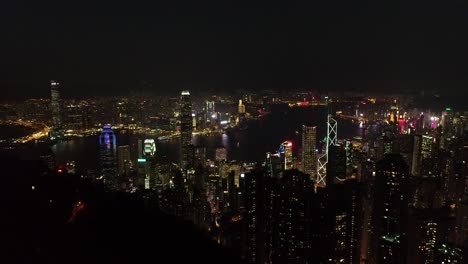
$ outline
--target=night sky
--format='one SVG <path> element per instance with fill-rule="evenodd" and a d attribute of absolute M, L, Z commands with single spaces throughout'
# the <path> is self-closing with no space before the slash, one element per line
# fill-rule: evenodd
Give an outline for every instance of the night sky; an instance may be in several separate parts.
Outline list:
<path fill-rule="evenodd" d="M 458 94 L 468 94 L 468 6 L 461 0 L 435 1 L 352 1 L 348 0 L 322 1 L 184 1 L 173 0 L 140 2 L 136 1 L 10 1 L 2 1 L 0 8 L 0 77 L 1 97 L 48 96 L 48 79 L 62 80 L 64 94 L 69 96 L 126 94 L 129 90 L 142 89 L 158 93 L 183 90 L 225 92 L 241 88 L 257 90 L 266 89 L 314 89 L 403 91 L 439 90 Z"/>

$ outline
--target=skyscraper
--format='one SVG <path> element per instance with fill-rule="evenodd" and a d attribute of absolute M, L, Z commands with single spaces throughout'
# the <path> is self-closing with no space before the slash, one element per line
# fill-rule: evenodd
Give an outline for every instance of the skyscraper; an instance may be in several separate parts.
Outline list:
<path fill-rule="evenodd" d="M 433 167 L 434 169 L 433 160 L 433 137 L 429 135 L 423 135 L 422 138 L 421 157 L 422 155 L 421 175 L 425 177 L 431 176 L 435 176 L 434 174 Z"/>
<path fill-rule="evenodd" d="M 373 226 L 374 232 L 374 250 L 376 263 L 406 263 L 407 251 L 407 237 L 406 230 L 408 203 L 407 205 L 406 183 L 408 179 L 409 172 L 409 168 L 401 155 L 397 154 L 387 154 L 376 166 L 376 174 L 374 208 Z"/>
<path fill-rule="evenodd" d="M 211 123 L 211 120 L 214 118 L 212 117 L 215 113 L 215 102 L 213 101 L 206 101 L 205 112 L 205 122 L 207 122 Z"/>
<path fill-rule="evenodd" d="M 192 120 L 192 106 L 190 98 L 190 94 L 188 90 L 181 91 L 180 106 L 180 121 L 181 127 L 180 125 L 181 139 L 180 149 L 181 155 L 181 168 L 185 170 L 190 163 L 190 156 L 191 158 L 190 152 L 193 152 L 192 141 L 192 133 L 193 129 Z"/>
<path fill-rule="evenodd" d="M 281 144 L 280 148 L 280 152 L 282 156 L 283 162 L 283 166 L 284 170 L 288 170 L 293 168 L 293 161 L 292 146 L 292 142 L 290 141 L 285 141 Z"/>
<path fill-rule="evenodd" d="M 52 124 L 53 128 L 51 132 L 51 136 L 52 138 L 56 138 L 61 136 L 62 126 L 61 113 L 60 108 L 61 102 L 60 97 L 60 93 L 59 89 L 60 87 L 60 83 L 54 80 L 50 80 L 51 88 L 51 100 L 52 120 Z"/>
<path fill-rule="evenodd" d="M 119 185 L 118 177 L 117 172 L 117 160 L 116 136 L 113 131 L 110 125 L 105 125 L 102 129 L 100 136 L 99 134 L 100 153 L 101 179 L 106 187 L 110 189 L 114 190 L 118 189 Z"/>
<path fill-rule="evenodd" d="M 130 167 L 131 167 L 130 147 L 127 145 L 123 146 L 119 146 L 118 149 L 117 154 L 118 152 L 118 171 L 119 175 L 128 175 Z"/>
<path fill-rule="evenodd" d="M 309 126 L 303 125 L 302 130 L 302 160 L 303 172 L 309 175 L 311 179 L 315 179 L 317 168 L 316 145 L 316 126 Z"/>
<path fill-rule="evenodd" d="M 155 140 L 153 139 L 145 139 L 144 142 L 144 153 L 145 157 L 150 158 L 154 157 L 156 150 Z"/>
<path fill-rule="evenodd" d="M 328 156 L 329 155 L 327 164 L 326 169 L 327 184 L 333 184 L 337 180 L 342 181 L 346 179 L 346 164 L 347 160 L 346 153 L 344 146 L 339 145 L 329 146 L 328 152 Z"/>
<path fill-rule="evenodd" d="M 59 89 L 60 87 L 60 83 L 54 80 L 50 80 L 51 86 L 51 101 L 52 119 L 52 123 L 55 129 L 63 127 L 62 126 L 60 108 L 60 93 Z"/>
<path fill-rule="evenodd" d="M 307 191 L 313 189 L 309 180 L 309 176 L 296 170 L 287 170 L 279 181 L 277 196 L 277 207 L 273 206 L 273 237 L 274 242 L 272 255 L 272 262 L 281 263 L 305 263 L 304 248 L 306 242 L 305 223 L 305 204 Z"/>
<path fill-rule="evenodd" d="M 238 113 L 241 114 L 245 114 L 245 104 L 244 106 L 242 100 L 239 100 L 238 109 Z"/>

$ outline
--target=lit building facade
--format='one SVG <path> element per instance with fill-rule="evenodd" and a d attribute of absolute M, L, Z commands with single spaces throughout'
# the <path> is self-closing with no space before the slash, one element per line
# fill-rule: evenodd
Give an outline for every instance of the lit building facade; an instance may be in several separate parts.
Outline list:
<path fill-rule="evenodd" d="M 282 156 L 283 162 L 283 166 L 284 170 L 294 169 L 293 168 L 293 153 L 292 151 L 293 145 L 291 141 L 286 141 L 282 143 L 280 147 L 280 152 Z"/>
<path fill-rule="evenodd" d="M 310 179 L 315 179 L 316 175 L 317 167 L 317 161 L 316 142 L 317 130 L 316 126 L 309 126 L 303 125 L 302 128 L 302 165 L 304 173 L 310 175 Z"/>
<path fill-rule="evenodd" d="M 119 188 L 119 184 L 117 168 L 117 157 L 116 136 L 112 129 L 110 125 L 105 125 L 102 129 L 100 136 L 99 134 L 100 155 L 100 159 L 101 175 L 100 179 L 104 183 L 105 187 L 112 190 L 116 190 Z"/>
<path fill-rule="evenodd" d="M 193 152 L 192 137 L 193 126 L 192 121 L 192 105 L 189 91 L 185 90 L 181 92 L 180 103 L 180 128 L 181 136 L 180 141 L 181 163 L 181 167 L 184 171 L 190 164 L 191 152 Z"/>
<path fill-rule="evenodd" d="M 61 112 L 60 110 L 61 106 L 60 93 L 60 84 L 58 81 L 52 80 L 50 81 L 51 87 L 51 100 L 52 118 L 52 122 L 53 126 L 57 129 L 62 128 Z"/>
<path fill-rule="evenodd" d="M 408 205 L 407 203 L 406 184 L 408 179 L 409 171 L 408 166 L 401 155 L 397 154 L 387 154 L 382 160 L 377 163 L 376 168 L 375 191 L 373 224 L 374 234 L 374 247 L 373 252 L 375 253 L 376 263 L 406 263 L 407 253 L 407 233 L 406 229 Z"/>
<path fill-rule="evenodd" d="M 156 151 L 156 147 L 155 140 L 153 139 L 145 139 L 144 142 L 144 151 L 143 149 L 144 154 L 147 158 L 151 158 L 154 157 Z"/>

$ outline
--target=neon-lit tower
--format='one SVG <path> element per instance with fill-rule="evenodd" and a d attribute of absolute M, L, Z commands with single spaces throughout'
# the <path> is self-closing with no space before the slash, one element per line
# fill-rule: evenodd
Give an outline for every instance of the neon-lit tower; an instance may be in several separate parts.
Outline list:
<path fill-rule="evenodd" d="M 317 176 L 316 182 L 318 186 L 325 187 L 326 185 L 326 171 L 328 160 L 329 146 L 337 146 L 337 120 L 333 119 L 331 114 L 328 114 L 327 119 L 327 135 L 325 139 L 325 149 L 321 156 L 320 155 L 318 159 Z"/>
<path fill-rule="evenodd" d="M 280 148 L 280 152 L 284 161 L 283 160 L 284 168 L 283 166 L 284 170 L 294 169 L 293 168 L 293 163 L 292 146 L 292 142 L 290 141 L 285 141 L 281 144 Z"/>
<path fill-rule="evenodd" d="M 112 129 L 110 125 L 105 125 L 102 129 L 100 136 L 99 134 L 100 156 L 101 178 L 105 186 L 111 190 L 115 190 L 119 188 L 118 174 L 117 169 L 117 155 L 116 140 L 116 136 Z"/>

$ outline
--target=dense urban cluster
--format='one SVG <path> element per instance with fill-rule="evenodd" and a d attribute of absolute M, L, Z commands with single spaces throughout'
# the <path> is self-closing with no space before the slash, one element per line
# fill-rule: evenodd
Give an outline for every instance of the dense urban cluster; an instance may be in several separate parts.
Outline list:
<path fill-rule="evenodd" d="M 0 144 L 2 151 L 19 153 L 40 148 L 36 158 L 43 160 L 50 170 L 60 174 L 75 174 L 110 192 L 124 193 L 141 200 L 149 207 L 191 222 L 215 242 L 229 249 L 247 263 L 466 263 L 468 256 L 468 112 L 448 107 L 432 109 L 418 105 L 412 97 L 395 95 L 355 95 L 343 93 L 294 92 L 286 94 L 272 92 L 256 93 L 250 92 L 228 95 L 193 95 L 187 89 L 174 96 L 151 96 L 136 94 L 126 97 L 79 99 L 63 99 L 60 95 L 60 82 L 51 80 L 51 99 L 35 99 L 3 103 L 0 107 L 1 126 L 10 129 L 26 129 L 27 133 L 17 137 L 1 135 Z M 321 117 L 316 120 L 304 119 L 296 132 L 297 140 L 285 136 L 256 160 L 242 156 L 233 159 L 229 147 L 221 145 L 209 146 L 195 142 L 194 137 L 222 137 L 228 134 L 243 134 L 253 123 L 260 123 L 271 115 L 320 108 Z M 57 143 L 88 137 L 95 138 L 95 147 L 99 149 L 99 168 L 93 169 L 80 166 L 78 159 L 60 163 L 50 147 Z M 177 161 L 159 153 L 158 144 L 166 141 L 177 142 Z M 340 134 L 344 123 L 353 128 L 354 134 Z M 245 146 L 252 154 L 260 151 L 252 146 Z"/>

